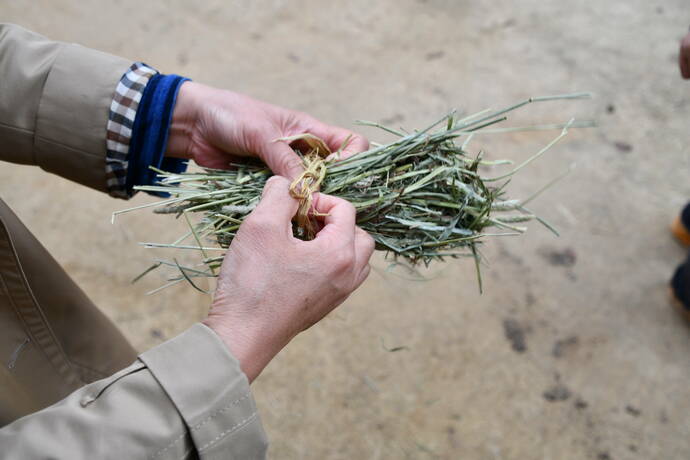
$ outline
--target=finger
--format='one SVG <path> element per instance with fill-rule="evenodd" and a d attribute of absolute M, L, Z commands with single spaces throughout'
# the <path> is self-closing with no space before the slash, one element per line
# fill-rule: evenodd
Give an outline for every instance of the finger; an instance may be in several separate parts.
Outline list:
<path fill-rule="evenodd" d="M 255 219 L 260 218 L 281 223 L 290 223 L 298 208 L 299 202 L 291 196 L 289 192 L 290 181 L 282 176 L 272 176 L 266 183 L 263 190 L 261 199 L 257 206 L 251 214 Z"/>
<path fill-rule="evenodd" d="M 229 169 L 235 169 L 232 165 L 244 162 L 244 158 L 240 156 L 230 154 L 220 149 L 210 146 L 209 147 L 201 149 L 194 155 L 194 161 L 200 166 L 208 168 L 228 170 Z"/>
<path fill-rule="evenodd" d="M 375 245 L 374 239 L 365 231 L 359 227 L 355 227 L 355 244 L 356 269 L 362 270 L 367 265 L 374 251 Z"/>
<path fill-rule="evenodd" d="M 324 227 L 316 236 L 315 240 L 323 240 L 327 238 L 335 237 L 348 243 L 354 241 L 356 212 L 354 206 L 345 200 L 329 195 L 319 193 L 314 195 L 313 209 L 318 213 L 326 215 L 324 219 Z"/>
<path fill-rule="evenodd" d="M 338 155 L 338 159 L 344 159 L 357 153 L 367 150 L 369 147 L 369 141 L 364 137 L 349 130 L 315 121 L 313 125 L 309 128 L 309 132 L 321 138 L 328 146 L 332 152 L 336 152 L 345 144 L 344 148 Z"/>
<path fill-rule="evenodd" d="M 367 232 L 356 226 L 355 233 L 355 267 L 354 269 L 357 274 L 355 280 L 355 289 L 361 285 L 368 276 L 370 271 L 369 261 L 373 253 L 375 247 L 375 243 L 372 237 Z"/>
<path fill-rule="evenodd" d="M 265 150 L 260 156 L 263 161 L 267 164 L 273 173 L 287 178 L 292 180 L 299 176 L 303 170 L 302 160 L 286 142 L 282 141 L 275 141 L 268 144 Z"/>
<path fill-rule="evenodd" d="M 358 134 L 354 134 L 347 146 L 343 150 L 340 155 L 340 159 L 344 159 L 348 157 L 352 156 L 358 153 L 368 150 L 370 145 L 368 139 Z"/>

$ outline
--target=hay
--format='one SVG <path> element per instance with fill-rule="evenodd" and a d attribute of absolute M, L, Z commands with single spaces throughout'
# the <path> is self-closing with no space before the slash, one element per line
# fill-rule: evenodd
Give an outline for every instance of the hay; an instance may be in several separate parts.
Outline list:
<path fill-rule="evenodd" d="M 314 145 L 318 145 L 313 136 L 289 138 L 280 141 L 306 140 L 312 147 L 303 157 L 306 168 L 316 171 L 321 191 L 350 201 L 357 209 L 357 224 L 374 238 L 378 250 L 386 251 L 396 260 L 401 259 L 413 265 L 451 258 L 473 257 L 479 274 L 480 255 L 477 247 L 488 237 L 520 235 L 527 229 L 520 224 L 536 219 L 556 233 L 552 226 L 529 211 L 525 206 L 536 194 L 525 200 L 507 199 L 505 187 L 512 176 L 542 155 L 566 135 L 569 128 L 591 126 L 591 123 L 577 123 L 573 120 L 561 125 L 545 125 L 521 128 L 497 128 L 492 126 L 506 119 L 505 114 L 531 103 L 565 99 L 581 99 L 589 96 L 583 93 L 530 99 L 496 112 L 485 111 L 460 119 L 452 113 L 423 129 L 409 133 L 368 122 L 358 122 L 363 125 L 377 127 L 398 137 L 392 143 L 374 146 L 367 151 L 340 161 L 330 161 L 314 166 Z M 178 267 L 181 273 L 171 283 L 198 277 L 214 276 L 224 257 L 211 253 L 228 247 L 243 221 L 259 201 L 264 184 L 272 174 L 263 164 L 232 164 L 233 169 L 173 174 L 159 171 L 159 185 L 135 187 L 139 190 L 171 193 L 172 198 L 151 205 L 159 207 L 155 212 L 185 217 L 190 227 L 188 234 L 171 244 L 144 243 L 148 247 L 160 247 L 200 250 L 203 256 L 203 265 L 193 268 L 181 267 L 176 263 L 161 261 L 157 263 Z M 481 166 L 510 165 L 509 160 L 485 161 L 480 153 L 473 157 L 465 150 L 473 136 L 479 133 L 493 133 L 537 129 L 560 129 L 560 133 L 542 149 L 520 164 L 497 176 L 487 177 L 481 173 Z M 311 217 L 303 212 L 294 234 L 307 240 L 312 234 Z M 203 216 L 199 223 L 192 225 L 189 215 L 200 212 Z M 184 239 L 194 237 L 195 244 L 183 245 Z M 123 212 L 150 206 L 146 205 L 119 212 Z"/>

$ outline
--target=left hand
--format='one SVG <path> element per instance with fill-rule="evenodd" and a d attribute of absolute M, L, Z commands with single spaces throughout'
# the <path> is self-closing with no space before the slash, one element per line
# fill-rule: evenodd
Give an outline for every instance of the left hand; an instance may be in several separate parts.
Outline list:
<path fill-rule="evenodd" d="M 201 166 L 219 169 L 228 169 L 231 162 L 238 162 L 238 157 L 258 156 L 275 174 L 292 179 L 299 175 L 303 168 L 299 157 L 286 142 L 276 140 L 285 137 L 306 133 L 310 133 L 323 139 L 332 151 L 337 151 L 350 135 L 348 144 L 340 155 L 341 159 L 368 149 L 369 143 L 365 138 L 348 130 L 323 123 L 306 114 L 265 103 L 244 95 L 188 81 L 183 84 L 179 92 L 172 120 L 166 156 L 192 159 Z"/>

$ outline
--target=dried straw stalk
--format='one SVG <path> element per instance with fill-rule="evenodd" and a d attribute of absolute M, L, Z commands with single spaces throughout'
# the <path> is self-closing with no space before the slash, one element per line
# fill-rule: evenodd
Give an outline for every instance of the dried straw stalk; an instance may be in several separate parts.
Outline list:
<path fill-rule="evenodd" d="M 427 265 L 432 261 L 467 256 L 474 257 L 481 291 L 479 244 L 487 237 L 523 234 L 527 228 L 519 225 L 535 219 L 557 234 L 554 228 L 525 207 L 541 190 L 524 200 L 506 199 L 504 189 L 511 176 L 541 156 L 566 135 L 568 128 L 591 126 L 591 123 L 577 123 L 573 120 L 561 125 L 546 125 L 518 128 L 496 128 L 491 126 L 505 120 L 507 113 L 534 102 L 587 98 L 587 93 L 532 98 L 496 112 L 484 111 L 457 120 L 453 112 L 422 130 L 409 133 L 369 122 L 358 122 L 362 125 L 377 127 L 398 137 L 392 143 L 376 145 L 367 151 L 343 160 L 314 164 L 314 152 L 321 145 L 310 136 L 299 136 L 281 141 L 306 140 L 312 153 L 304 156 L 305 166 L 318 172 L 321 191 L 350 201 L 357 209 L 357 224 L 374 238 L 378 250 L 387 251 L 396 260 L 403 259 L 413 265 L 420 263 Z M 125 210 L 117 213 L 153 206 L 156 213 L 183 215 L 191 228 L 188 233 L 171 244 L 142 243 L 147 247 L 158 247 L 199 250 L 203 257 L 202 265 L 195 267 L 182 267 L 178 264 L 159 260 L 153 267 L 168 265 L 178 268 L 180 273 L 169 280 L 171 285 L 186 279 L 193 285 L 192 278 L 214 276 L 223 259 L 222 251 L 229 246 L 242 222 L 258 203 L 265 182 L 272 173 L 262 164 L 235 164 L 231 170 L 212 170 L 175 174 L 159 171 L 159 185 L 135 187 L 139 190 L 171 193 L 170 199 Z M 480 173 L 480 166 L 512 164 L 509 160 L 485 161 L 480 153 L 471 157 L 465 149 L 473 136 L 480 133 L 494 133 L 559 128 L 560 134 L 538 152 L 503 174 L 489 178 Z M 295 230 L 296 237 L 310 237 L 309 219 L 302 220 Z M 200 212 L 204 217 L 194 225 L 189 216 Z M 182 244 L 188 238 L 193 238 L 194 244 Z"/>

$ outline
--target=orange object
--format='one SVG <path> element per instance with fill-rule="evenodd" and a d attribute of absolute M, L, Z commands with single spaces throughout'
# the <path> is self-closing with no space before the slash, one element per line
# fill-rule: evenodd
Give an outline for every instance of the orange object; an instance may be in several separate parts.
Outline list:
<path fill-rule="evenodd" d="M 690 232 L 688 228 L 684 225 L 680 217 L 678 215 L 674 220 L 671 226 L 671 231 L 674 236 L 682 245 L 686 246 L 690 246 Z"/>

